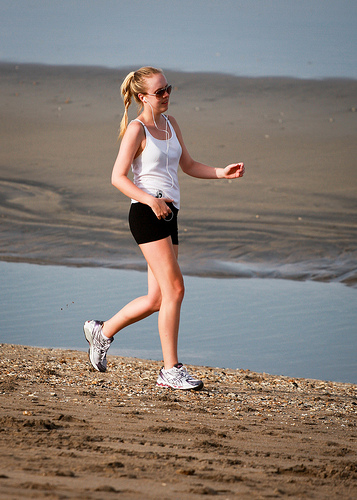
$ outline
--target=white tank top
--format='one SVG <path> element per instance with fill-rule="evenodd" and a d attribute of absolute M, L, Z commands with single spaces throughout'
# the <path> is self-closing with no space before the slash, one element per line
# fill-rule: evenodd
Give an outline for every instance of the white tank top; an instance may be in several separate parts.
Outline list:
<path fill-rule="evenodd" d="M 162 197 L 174 199 L 173 203 L 178 210 L 180 207 L 180 192 L 178 180 L 178 168 L 181 155 L 182 149 L 175 132 L 167 117 L 163 114 L 170 128 L 171 136 L 168 140 L 159 140 L 152 136 L 146 126 L 139 119 L 133 120 L 140 122 L 144 127 L 146 138 L 146 144 L 144 149 L 140 155 L 134 160 L 131 166 L 134 176 L 133 180 L 135 185 L 144 191 L 156 197 Z M 133 204 L 137 202 L 137 200 L 132 199 Z"/>

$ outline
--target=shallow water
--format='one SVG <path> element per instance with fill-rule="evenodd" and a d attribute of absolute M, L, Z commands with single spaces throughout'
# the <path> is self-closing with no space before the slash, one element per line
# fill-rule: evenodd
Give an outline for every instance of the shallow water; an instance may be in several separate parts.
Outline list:
<path fill-rule="evenodd" d="M 357 290 L 335 283 L 300 282 L 274 279 L 220 279 L 185 276 L 186 293 L 183 305 L 179 343 L 180 359 L 188 364 L 247 369 L 273 374 L 357 383 Z M 81 268 L 0 262 L 1 289 L 0 294 L 0 309 L 1 319 L 0 342 L 37 346 L 87 350 L 87 345 L 81 329 L 85 319 L 105 319 L 113 314 L 128 301 L 146 292 L 146 274 L 138 271 L 97 268 Z M 117 334 L 109 353 L 119 355 L 158 360 L 162 358 L 157 326 L 157 314 Z"/>
<path fill-rule="evenodd" d="M 147 64 L 175 70 L 220 72 L 243 76 L 289 76 L 301 78 L 340 77 L 357 78 L 356 22 L 357 18 L 357 3 L 350 0 L 301 0 L 297 2 L 284 0 L 154 0 L 133 0 L 126 2 L 119 0 L 89 0 L 64 0 L 57 2 L 50 0 L 28 0 L 24 3 L 11 0 L 0 0 L 0 61 L 55 64 L 96 65 L 114 67 L 136 67 Z"/>

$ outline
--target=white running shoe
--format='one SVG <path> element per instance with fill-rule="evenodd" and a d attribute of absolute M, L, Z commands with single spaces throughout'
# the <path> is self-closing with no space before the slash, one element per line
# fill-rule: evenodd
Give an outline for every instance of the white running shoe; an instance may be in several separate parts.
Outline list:
<path fill-rule="evenodd" d="M 103 337 L 102 331 L 103 321 L 90 320 L 85 322 L 84 327 L 83 327 L 86 340 L 87 340 L 90 346 L 88 353 L 89 353 L 89 358 L 92 365 L 97 371 L 104 372 L 106 371 L 107 365 L 106 355 L 109 348 L 114 339 L 107 339 Z"/>
<path fill-rule="evenodd" d="M 192 377 L 188 372 L 185 366 L 179 363 L 172 368 L 166 371 L 163 367 L 160 371 L 157 381 L 157 385 L 163 387 L 167 387 L 175 389 L 184 390 L 199 390 L 203 388 L 203 382 L 199 380 Z"/>

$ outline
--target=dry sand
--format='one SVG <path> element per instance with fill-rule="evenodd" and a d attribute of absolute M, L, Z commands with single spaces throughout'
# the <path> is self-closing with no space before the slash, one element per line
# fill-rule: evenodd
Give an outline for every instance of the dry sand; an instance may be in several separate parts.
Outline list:
<path fill-rule="evenodd" d="M 155 386 L 159 363 L 109 356 L 107 374 L 90 371 L 86 353 L 64 350 L 54 350 L 1 344 L 0 349 L 0 454 L 1 458 L 0 495 L 2 499 L 44 498 L 55 499 L 158 499 L 239 498 L 243 500 L 278 498 L 305 499 L 355 499 L 357 494 L 357 417 L 357 389 L 355 385 L 266 375 L 240 370 L 227 370 L 194 366 L 191 370 L 205 381 L 205 389 L 197 393 L 167 390 Z"/>
<path fill-rule="evenodd" d="M 105 375 L 90 371 L 85 353 L 6 345 L 0 345 L 0 453 L 1 459 L 0 498 L 162 499 L 211 497 L 234 498 L 353 499 L 357 497 L 356 442 L 356 386 L 258 374 L 246 371 L 193 367 L 193 372 L 204 379 L 205 389 L 199 393 L 179 393 L 154 387 L 159 363 L 109 356 L 109 370 Z M 356 256 L 357 134 L 357 87 L 355 81 L 303 81 L 288 79 L 253 79 L 216 75 L 166 72 L 174 87 L 169 111 L 178 119 L 192 157 L 219 167 L 238 160 L 246 163 L 246 176 L 240 181 L 200 181 L 181 175 L 182 201 L 181 220 L 181 260 L 185 273 L 216 275 L 271 276 L 299 279 L 336 280 L 353 285 L 357 283 Z M 110 174 L 117 152 L 116 136 L 122 110 L 118 87 L 127 71 L 96 68 L 55 67 L 2 64 L 0 68 L 1 143 L 0 154 L 0 260 L 139 268 L 144 264 L 129 232 L 127 223 L 128 201 L 110 185 Z"/>
<path fill-rule="evenodd" d="M 215 275 L 226 273 L 239 276 L 269 276 L 298 279 L 336 280 L 352 284 L 357 283 L 357 168 L 357 86 L 355 81 L 341 80 L 310 81 L 276 78 L 249 79 L 223 75 L 166 72 L 167 78 L 174 85 L 169 112 L 177 118 L 192 157 L 215 166 L 222 166 L 235 161 L 245 161 L 246 176 L 240 181 L 201 181 L 181 174 L 182 208 L 180 212 L 181 262 L 186 273 Z M 123 109 L 119 87 L 126 70 L 113 70 L 98 68 L 55 67 L 2 64 L 0 102 L 2 113 L 0 132 L 2 140 L 0 151 L 1 216 L 0 259 L 7 260 L 83 265 L 106 265 L 116 267 L 141 267 L 143 259 L 134 244 L 127 225 L 128 200 L 110 185 L 110 174 L 118 150 L 117 132 Z"/>

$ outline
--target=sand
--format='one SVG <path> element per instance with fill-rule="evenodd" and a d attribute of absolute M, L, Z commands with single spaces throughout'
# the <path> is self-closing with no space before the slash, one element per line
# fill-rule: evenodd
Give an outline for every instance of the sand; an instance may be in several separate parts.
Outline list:
<path fill-rule="evenodd" d="M 357 191 L 356 159 L 357 155 L 357 84 L 351 80 L 329 80 L 315 81 L 274 78 L 240 78 L 228 75 L 176 73 L 167 71 L 166 76 L 174 87 L 169 111 L 178 121 L 192 157 L 214 166 L 222 166 L 237 161 L 245 161 L 246 173 L 242 181 L 202 181 L 181 174 L 182 208 L 180 212 L 181 264 L 186 274 L 277 277 L 299 279 L 333 280 L 355 285 L 357 281 L 356 201 Z M 1 195 L 0 200 L 0 258 L 5 260 L 74 265 L 102 265 L 114 267 L 144 267 L 144 262 L 127 227 L 128 200 L 110 184 L 111 170 L 118 151 L 117 132 L 123 109 L 118 87 L 128 70 L 2 64 L 0 102 L 2 112 L 0 160 Z M 131 117 L 137 115 L 134 105 Z"/>
<path fill-rule="evenodd" d="M 243 500 L 277 498 L 308 499 L 355 499 L 357 492 L 357 417 L 357 385 L 280 377 L 240 370 L 227 370 L 204 367 L 191 367 L 192 372 L 204 380 L 205 386 L 201 392 L 179 392 L 156 387 L 155 383 L 160 363 L 108 355 L 108 370 L 105 374 L 91 371 L 85 352 L 45 349 L 1 344 L 0 349 L 0 454 L 1 458 L 0 495 L 2 499 L 44 498 L 57 499 L 75 498 L 96 499 L 158 499 L 239 498 Z"/>
<path fill-rule="evenodd" d="M 42 498 L 128 499 L 221 498 L 355 499 L 357 494 L 356 445 L 356 389 L 354 385 L 274 376 L 239 370 L 190 367 L 205 382 L 205 389 L 198 393 L 179 393 L 154 386 L 160 363 L 110 356 L 106 375 L 91 371 L 85 353 L 1 344 L 0 353 L 0 494 L 3 499 Z M 169 112 L 177 118 L 192 157 L 216 166 L 244 160 L 247 173 L 240 181 L 200 181 L 181 175 L 182 207 L 180 214 L 180 260 L 185 273 L 215 276 L 251 276 L 334 281 L 357 286 L 356 206 L 357 92 L 356 81 L 340 80 L 309 81 L 277 78 L 248 79 L 224 75 L 165 72 L 174 89 Z M 129 233 L 127 219 L 129 202 L 110 185 L 110 174 L 118 149 L 117 132 L 122 112 L 119 85 L 127 70 L 1 64 L 0 119 L 0 260 L 49 264 L 142 268 L 145 264 Z"/>

